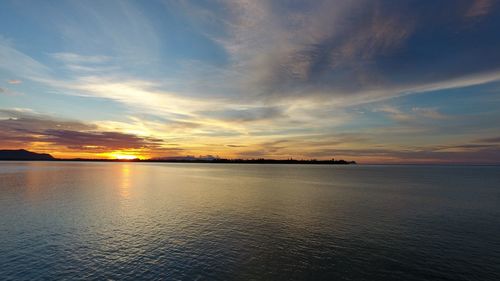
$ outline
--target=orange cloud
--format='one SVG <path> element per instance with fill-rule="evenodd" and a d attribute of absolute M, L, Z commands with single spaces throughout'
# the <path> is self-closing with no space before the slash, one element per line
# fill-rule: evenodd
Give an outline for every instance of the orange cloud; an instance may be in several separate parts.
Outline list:
<path fill-rule="evenodd" d="M 13 79 L 6 81 L 10 84 L 21 84 L 22 82 L 22 80 Z"/>

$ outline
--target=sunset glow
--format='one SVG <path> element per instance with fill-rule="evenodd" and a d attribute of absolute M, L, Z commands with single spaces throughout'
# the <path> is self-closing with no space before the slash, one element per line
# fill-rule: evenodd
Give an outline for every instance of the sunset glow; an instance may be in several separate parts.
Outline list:
<path fill-rule="evenodd" d="M 293 1 L 287 4 L 273 1 L 218 1 L 211 3 L 188 1 L 54 1 L 3 1 L 0 5 L 0 147 L 4 149 L 24 149 L 51 154 L 61 158 L 87 158 L 122 159 L 200 155 L 214 155 L 231 158 L 314 158 L 321 159 L 342 158 L 367 163 L 498 163 L 500 156 L 500 126 L 491 120 L 500 120 L 500 38 L 497 34 L 500 23 L 500 5 L 494 1 L 449 1 L 439 6 L 429 0 L 422 3 L 385 1 Z"/>
<path fill-rule="evenodd" d="M 0 0 L 0 250 L 0 275 L 2 280 L 267 280 L 282 281 L 325 280 L 388 281 L 411 280 L 463 280 L 500 281 L 500 33 L 500 0 L 42 0 Z"/>
<path fill-rule="evenodd" d="M 125 154 L 117 153 L 109 153 L 111 154 L 106 154 L 107 158 L 110 159 L 127 160 L 142 159 L 145 157 L 141 157 L 138 155 Z"/>

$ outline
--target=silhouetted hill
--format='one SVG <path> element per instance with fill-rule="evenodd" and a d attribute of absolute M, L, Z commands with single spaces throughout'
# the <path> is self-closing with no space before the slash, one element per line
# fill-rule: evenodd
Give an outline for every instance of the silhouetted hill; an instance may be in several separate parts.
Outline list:
<path fill-rule="evenodd" d="M 0 150 L 0 160 L 53 160 L 56 159 L 49 154 L 43 154 L 32 152 L 22 149 L 18 150 Z"/>

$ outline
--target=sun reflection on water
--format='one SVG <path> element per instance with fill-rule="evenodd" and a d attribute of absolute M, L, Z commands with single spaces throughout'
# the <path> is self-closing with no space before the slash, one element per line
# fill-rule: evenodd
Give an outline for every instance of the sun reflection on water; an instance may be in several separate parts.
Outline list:
<path fill-rule="evenodd" d="M 129 199 L 131 195 L 130 191 L 131 185 L 131 169 L 130 164 L 122 164 L 121 167 L 120 179 L 119 192 L 121 198 L 124 199 Z"/>

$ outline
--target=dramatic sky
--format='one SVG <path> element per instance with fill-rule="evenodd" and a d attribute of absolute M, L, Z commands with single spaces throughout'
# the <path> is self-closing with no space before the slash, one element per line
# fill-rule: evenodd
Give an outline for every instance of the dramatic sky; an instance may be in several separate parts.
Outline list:
<path fill-rule="evenodd" d="M 134 156 L 143 158 L 182 155 L 213 155 L 244 158 L 342 158 L 363 163 L 500 163 L 500 0 L 350 0 L 312 1 L 286 0 L 114 1 L 47 1 L 1 0 L 0 5 L 0 149 L 23 148 L 60 157 L 108 158 Z"/>

